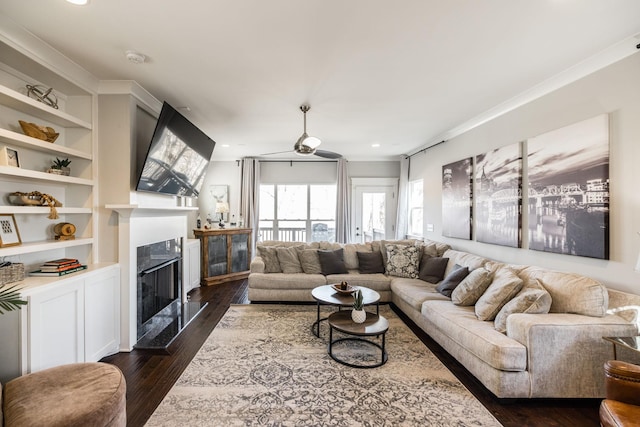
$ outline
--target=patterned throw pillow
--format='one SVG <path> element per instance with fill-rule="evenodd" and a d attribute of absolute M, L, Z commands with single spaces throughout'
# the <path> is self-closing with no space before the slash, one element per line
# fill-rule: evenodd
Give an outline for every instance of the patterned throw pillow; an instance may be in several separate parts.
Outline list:
<path fill-rule="evenodd" d="M 401 277 L 414 278 L 418 278 L 419 270 L 419 263 L 422 251 L 420 247 L 410 245 L 394 244 L 385 244 L 387 256 L 386 270 L 389 275 Z"/>

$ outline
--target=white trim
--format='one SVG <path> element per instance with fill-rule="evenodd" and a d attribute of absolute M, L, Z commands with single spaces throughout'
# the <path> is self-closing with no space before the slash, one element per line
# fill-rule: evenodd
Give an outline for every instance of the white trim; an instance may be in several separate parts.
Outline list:
<path fill-rule="evenodd" d="M 130 95 L 140 102 L 139 106 L 146 110 L 150 115 L 158 116 L 162 107 L 162 103 L 149 92 L 141 86 L 136 81 L 130 80 L 102 80 L 99 82 L 98 95 L 119 95 L 123 94 Z"/>
<path fill-rule="evenodd" d="M 449 140 L 471 130 L 507 113 L 576 81 L 638 52 L 637 44 L 640 37 L 640 33 L 625 39 L 602 51 L 578 63 L 506 101 L 443 133 L 434 138 L 428 143 L 410 152 L 410 156 L 441 142 Z"/>

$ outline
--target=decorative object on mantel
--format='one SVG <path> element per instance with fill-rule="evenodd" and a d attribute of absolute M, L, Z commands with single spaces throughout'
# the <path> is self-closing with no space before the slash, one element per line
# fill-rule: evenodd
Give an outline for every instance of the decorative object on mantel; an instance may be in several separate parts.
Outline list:
<path fill-rule="evenodd" d="M 54 226 L 55 240 L 74 240 L 75 238 L 76 227 L 73 223 L 63 222 L 57 224 Z"/>
<path fill-rule="evenodd" d="M 27 193 L 19 192 L 14 192 L 9 194 L 9 202 L 14 205 L 23 205 L 38 206 L 47 205 L 50 209 L 49 219 L 57 219 L 59 218 L 56 207 L 62 207 L 62 203 L 60 202 L 54 197 L 48 194 L 43 193 L 36 191 Z"/>
<path fill-rule="evenodd" d="M 58 100 L 56 95 L 52 92 L 54 88 L 47 88 L 41 85 L 32 85 L 26 84 L 27 92 L 27 96 L 45 104 L 46 105 L 55 109 L 58 109 Z"/>
<path fill-rule="evenodd" d="M 68 158 L 64 159 L 60 159 L 56 157 L 56 160 L 52 162 L 52 166 L 48 170 L 47 172 L 53 174 L 68 176 L 70 175 L 70 171 L 69 164 L 72 162 Z"/>
<path fill-rule="evenodd" d="M 28 136 L 42 140 L 52 143 L 56 140 L 59 135 L 52 127 L 38 125 L 34 123 L 19 120 L 19 123 L 24 133 Z"/>

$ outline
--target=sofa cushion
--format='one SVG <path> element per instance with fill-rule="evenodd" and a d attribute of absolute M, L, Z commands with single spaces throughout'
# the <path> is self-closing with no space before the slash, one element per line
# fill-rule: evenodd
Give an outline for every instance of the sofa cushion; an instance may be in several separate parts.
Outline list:
<path fill-rule="evenodd" d="M 478 300 L 475 306 L 475 312 L 479 320 L 493 320 L 502 307 L 516 295 L 523 288 L 523 282 L 512 269 L 504 264 L 496 269 L 492 282 L 482 296 Z"/>
<path fill-rule="evenodd" d="M 361 274 L 369 274 L 384 273 L 385 269 L 383 263 L 382 255 L 379 251 L 373 252 L 363 252 L 357 251 L 358 265 L 358 269 Z"/>
<path fill-rule="evenodd" d="M 298 273 L 294 274 L 274 273 L 267 274 L 261 273 L 253 273 L 249 275 L 248 283 L 249 288 L 276 290 L 296 290 L 305 289 L 312 290 L 313 288 L 327 284 L 327 278 L 321 274 L 314 274 Z"/>
<path fill-rule="evenodd" d="M 402 278 L 398 277 L 392 277 L 390 287 L 395 297 L 400 299 L 412 306 L 415 310 L 420 311 L 424 301 L 431 300 L 448 300 L 448 298 L 441 294 L 436 289 L 436 285 L 431 283 L 425 282 L 419 279 Z"/>
<path fill-rule="evenodd" d="M 322 271 L 318 254 L 316 249 L 303 249 L 298 251 L 298 255 L 302 269 L 307 274 L 322 274 Z"/>
<path fill-rule="evenodd" d="M 277 255 L 276 246 L 266 246 L 258 245 L 257 248 L 258 252 L 264 263 L 265 267 L 264 273 L 278 273 L 282 271 L 279 262 Z"/>
<path fill-rule="evenodd" d="M 344 274 L 348 273 L 344 261 L 343 248 L 333 250 L 319 250 L 317 251 L 321 266 L 322 274 L 326 275 L 335 274 Z"/>
<path fill-rule="evenodd" d="M 367 253 L 373 253 L 373 248 L 371 243 L 360 244 L 352 243 L 347 244 L 343 244 L 342 247 L 344 251 L 344 263 L 347 270 L 355 270 L 359 268 L 359 259 L 357 254 L 358 252 Z"/>
<path fill-rule="evenodd" d="M 466 306 L 475 305 L 478 300 L 490 285 L 493 277 L 491 272 L 484 267 L 480 267 L 470 272 L 458 286 L 453 291 L 451 295 L 452 302 L 457 305 Z"/>
<path fill-rule="evenodd" d="M 431 256 L 428 254 L 423 252 L 420 263 L 419 269 L 418 278 L 424 281 L 432 283 L 438 283 L 444 278 L 444 274 L 448 263 L 448 258 Z"/>
<path fill-rule="evenodd" d="M 496 330 L 503 333 L 506 333 L 506 327 L 507 317 L 514 313 L 520 313 L 541 314 L 548 313 L 552 303 L 550 294 L 545 289 L 525 288 L 512 299 L 504 305 L 495 318 L 494 325 Z"/>
<path fill-rule="evenodd" d="M 387 257 L 386 270 L 389 275 L 401 277 L 416 278 L 418 277 L 421 249 L 416 246 L 397 244 L 386 244 Z"/>
<path fill-rule="evenodd" d="M 276 252 L 278 260 L 282 273 L 292 274 L 297 273 L 302 273 L 303 271 L 299 260 L 298 253 L 298 248 L 304 247 L 304 244 L 299 246 L 285 247 L 277 247 Z"/>
<path fill-rule="evenodd" d="M 527 284 L 537 280 L 550 293 L 552 301 L 550 313 L 569 313 L 600 317 L 605 315 L 608 308 L 608 292 L 605 286 L 595 280 L 576 273 L 568 273 L 544 269 L 536 266 L 528 266 L 519 271 L 519 274 Z"/>
<path fill-rule="evenodd" d="M 473 307 L 456 306 L 449 301 L 430 300 L 423 303 L 421 311 L 422 315 L 438 329 L 442 331 L 451 339 L 493 368 L 508 371 L 525 371 L 527 367 L 527 350 L 525 346 L 495 330 L 492 322 L 481 321 L 476 318 Z"/>
<path fill-rule="evenodd" d="M 468 276 L 469 272 L 469 268 L 460 266 L 456 264 L 456 268 L 450 273 L 445 278 L 442 282 L 437 285 L 436 290 L 442 294 L 447 297 L 451 297 L 453 290 L 462 282 L 464 278 Z"/>

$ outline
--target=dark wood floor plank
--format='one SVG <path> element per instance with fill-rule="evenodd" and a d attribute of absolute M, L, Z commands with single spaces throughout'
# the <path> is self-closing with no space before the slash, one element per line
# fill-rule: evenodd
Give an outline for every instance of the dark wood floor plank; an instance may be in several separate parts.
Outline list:
<path fill-rule="evenodd" d="M 127 383 L 127 421 L 129 427 L 143 426 L 195 355 L 227 310 L 230 304 L 248 304 L 247 289 L 247 281 L 243 280 L 194 289 L 190 294 L 190 299 L 194 301 L 207 301 L 207 305 L 170 346 L 168 354 L 155 354 L 138 350 L 106 357 L 103 361 L 118 366 L 124 373 Z M 599 399 L 522 399 L 505 401 L 496 398 L 459 363 L 396 308 L 397 313 L 421 340 L 499 421 L 506 427 L 595 427 L 599 425 L 598 416 Z"/>

